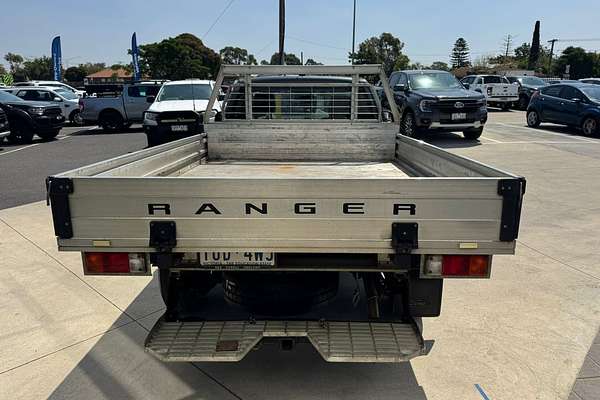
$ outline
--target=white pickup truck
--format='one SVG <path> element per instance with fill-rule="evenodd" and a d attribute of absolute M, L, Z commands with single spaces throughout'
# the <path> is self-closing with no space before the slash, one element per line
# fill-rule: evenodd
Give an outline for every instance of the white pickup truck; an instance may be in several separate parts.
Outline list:
<path fill-rule="evenodd" d="M 385 75 L 380 65 L 340 66 L 263 66 L 225 65 L 221 68 L 206 108 L 214 107 L 224 77 L 237 77 L 225 101 L 222 121 L 210 122 L 210 115 L 204 114 L 204 133 L 48 177 L 47 185 L 59 250 L 82 252 L 84 274 L 116 275 L 156 275 L 167 309 L 146 338 L 145 349 L 163 361 L 238 361 L 262 341 L 277 340 L 285 350 L 301 339 L 310 342 L 325 360 L 335 362 L 401 362 L 426 353 L 420 318 L 439 316 L 444 278 L 490 278 L 493 254 L 514 254 L 525 184 L 525 179 L 398 134 L 399 125 L 382 121 L 380 101 L 372 86 L 360 76 L 379 75 L 389 104 L 395 104 Z M 397 107 L 392 107 L 395 122 L 400 120 Z"/>
<path fill-rule="evenodd" d="M 519 101 L 519 87 L 510 83 L 507 78 L 499 75 L 471 75 L 462 79 L 461 82 L 467 89 L 477 91 L 485 95 L 489 106 L 498 107 L 504 110 L 508 110 L 514 103 Z"/>

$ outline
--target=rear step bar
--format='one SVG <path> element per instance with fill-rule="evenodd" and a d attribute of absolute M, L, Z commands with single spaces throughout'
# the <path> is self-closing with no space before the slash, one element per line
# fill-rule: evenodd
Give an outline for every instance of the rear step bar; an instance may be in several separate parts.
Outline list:
<path fill-rule="evenodd" d="M 154 326 L 145 341 L 145 349 L 161 360 L 173 362 L 233 362 L 242 360 L 263 338 L 280 338 L 305 337 L 327 362 L 403 362 L 425 353 L 424 341 L 415 323 L 381 322 L 369 322 L 291 321 L 212 321 L 190 322 L 166 322 L 163 315 Z"/>

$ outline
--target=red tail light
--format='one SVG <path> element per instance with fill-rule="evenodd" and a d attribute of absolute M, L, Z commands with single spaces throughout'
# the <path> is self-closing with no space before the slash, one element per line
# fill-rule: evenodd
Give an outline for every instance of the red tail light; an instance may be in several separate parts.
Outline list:
<path fill-rule="evenodd" d="M 531 96 L 531 98 L 535 98 L 539 96 L 540 94 L 539 90 L 537 90 L 533 92 Z"/>
<path fill-rule="evenodd" d="M 147 269 L 145 257 L 144 253 L 122 253 L 100 252 L 85 252 L 83 255 L 84 273 L 89 274 L 143 274 L 147 273 Z"/>
<path fill-rule="evenodd" d="M 489 276 L 490 257 L 486 255 L 444 255 L 442 261 L 442 276 L 447 277 L 485 277 Z"/>

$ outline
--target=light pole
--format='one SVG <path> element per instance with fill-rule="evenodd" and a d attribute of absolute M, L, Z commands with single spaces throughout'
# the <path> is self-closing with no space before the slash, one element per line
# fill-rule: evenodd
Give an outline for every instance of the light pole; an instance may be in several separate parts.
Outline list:
<path fill-rule="evenodd" d="M 353 24 L 352 43 L 352 44 L 351 64 L 354 65 L 355 49 L 355 41 L 356 13 L 356 0 L 354 0 L 353 5 L 354 3 L 353 10 Z"/>

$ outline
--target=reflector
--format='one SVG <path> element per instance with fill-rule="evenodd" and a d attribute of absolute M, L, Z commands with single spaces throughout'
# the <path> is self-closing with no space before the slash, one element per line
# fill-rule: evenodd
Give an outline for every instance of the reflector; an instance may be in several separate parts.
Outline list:
<path fill-rule="evenodd" d="M 444 255 L 442 265 L 442 275 L 450 277 L 487 277 L 489 270 L 489 255 Z"/>
<path fill-rule="evenodd" d="M 86 272 L 91 273 L 103 274 L 104 273 L 130 273 L 129 260 L 129 253 L 118 253 L 84 252 L 85 262 L 84 264 Z"/>

